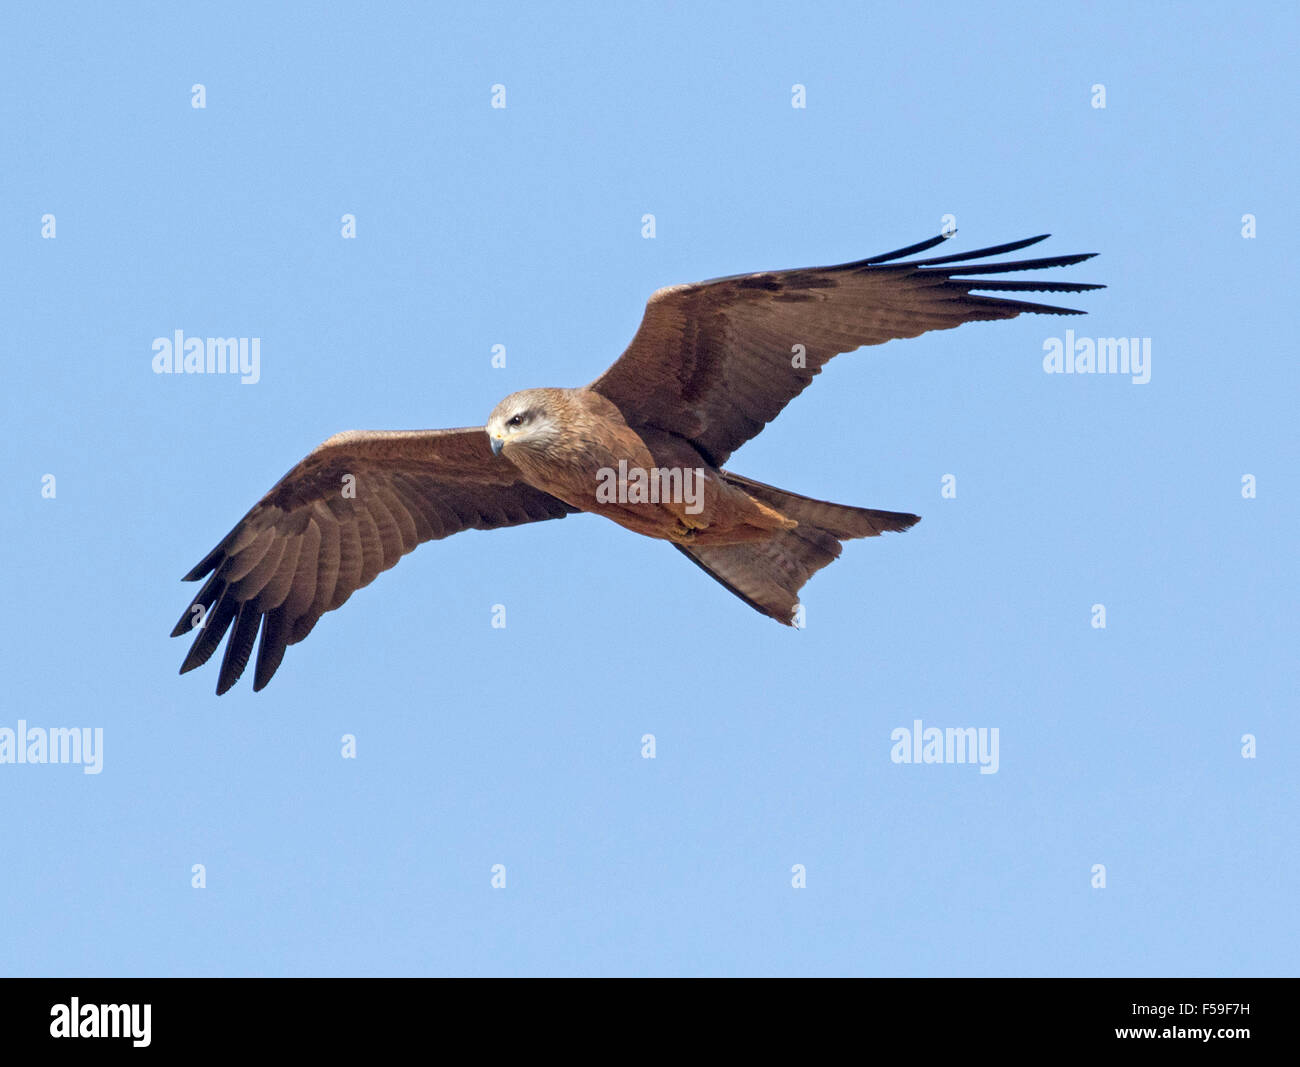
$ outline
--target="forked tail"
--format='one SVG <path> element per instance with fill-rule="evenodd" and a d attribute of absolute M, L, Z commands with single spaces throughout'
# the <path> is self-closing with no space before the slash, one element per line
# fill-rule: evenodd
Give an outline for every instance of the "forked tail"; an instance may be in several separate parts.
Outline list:
<path fill-rule="evenodd" d="M 678 544 L 674 546 L 748 605 L 786 625 L 794 625 L 799 591 L 811 576 L 841 555 L 841 541 L 906 530 L 919 521 L 919 515 L 853 507 L 809 498 L 723 471 L 724 480 L 799 523 L 792 530 L 778 531 L 767 541 L 718 546 L 688 547 Z"/>

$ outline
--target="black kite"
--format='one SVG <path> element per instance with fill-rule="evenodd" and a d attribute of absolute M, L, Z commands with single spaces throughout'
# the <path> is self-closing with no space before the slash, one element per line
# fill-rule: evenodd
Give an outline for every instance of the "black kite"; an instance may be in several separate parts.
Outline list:
<path fill-rule="evenodd" d="M 286 474 L 184 579 L 207 580 L 171 634 L 197 633 L 180 672 L 203 665 L 230 630 L 216 690 L 224 694 L 241 676 L 261 631 L 253 690 L 265 687 L 290 645 L 304 639 L 320 619 L 421 543 L 469 529 L 490 529 L 558 518 L 580 510 L 599 514 L 641 534 L 667 540 L 753 609 L 791 625 L 802 585 L 841 553 L 841 541 L 908 529 L 918 516 L 812 500 L 723 470 L 730 455 L 774 418 L 836 354 L 973 321 L 1013 318 L 1023 312 L 1081 315 L 1080 311 L 983 293 L 1078 292 L 1102 286 L 1038 280 L 991 280 L 972 277 L 1072 265 L 1093 253 L 968 266 L 969 261 L 1009 253 L 1045 239 L 1045 235 L 964 254 L 897 262 L 944 242 L 940 236 L 894 252 L 837 266 L 741 275 L 661 289 L 650 298 L 640 328 L 622 356 L 594 382 L 579 389 L 534 389 L 512 394 L 495 407 L 485 427 L 440 430 L 347 432 L 331 437 Z"/>

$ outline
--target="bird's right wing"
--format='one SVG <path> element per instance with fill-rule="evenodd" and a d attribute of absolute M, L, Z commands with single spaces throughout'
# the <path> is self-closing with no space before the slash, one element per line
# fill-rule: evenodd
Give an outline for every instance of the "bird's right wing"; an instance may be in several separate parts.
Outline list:
<path fill-rule="evenodd" d="M 208 579 L 172 631 L 172 636 L 197 635 L 181 667 L 182 674 L 207 662 L 233 624 L 220 669 L 216 693 L 226 693 L 244 671 L 260 629 L 261 633 L 253 689 L 262 690 L 278 667 L 288 645 L 304 640 L 323 613 L 336 608 L 420 543 L 470 529 L 490 529 L 561 517 L 577 509 L 523 482 L 517 469 L 506 458 L 492 455 L 484 428 L 416 431 L 352 431 L 329 438 L 285 475 L 183 580 Z"/>

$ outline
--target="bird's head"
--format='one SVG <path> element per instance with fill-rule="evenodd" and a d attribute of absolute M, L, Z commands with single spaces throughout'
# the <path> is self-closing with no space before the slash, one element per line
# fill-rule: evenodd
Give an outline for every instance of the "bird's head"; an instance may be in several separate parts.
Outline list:
<path fill-rule="evenodd" d="M 488 418 L 485 429 L 494 455 L 500 455 L 504 449 L 517 447 L 543 449 L 549 447 L 559 437 L 560 427 L 556 417 L 553 394 L 560 391 L 545 389 L 532 389 L 513 393 L 499 403 Z"/>

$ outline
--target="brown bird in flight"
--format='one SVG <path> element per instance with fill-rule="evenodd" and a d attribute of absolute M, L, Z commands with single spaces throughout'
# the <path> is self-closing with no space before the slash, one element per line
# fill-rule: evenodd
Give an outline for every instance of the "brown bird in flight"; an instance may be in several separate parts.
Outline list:
<path fill-rule="evenodd" d="M 319 620 L 421 543 L 469 529 L 494 529 L 592 511 L 640 534 L 666 540 L 748 605 L 786 625 L 793 625 L 798 592 L 811 576 L 840 555 L 841 541 L 908 529 L 920 519 L 916 515 L 839 505 L 787 492 L 722 469 L 732 453 L 764 428 L 836 354 L 973 321 L 1013 318 L 1023 312 L 1082 315 L 1081 311 L 974 292 L 1079 292 L 1103 286 L 1039 280 L 985 280 L 970 276 L 1075 265 L 1096 253 L 971 265 L 969 261 L 1010 253 L 1046 239 L 1044 235 L 963 254 L 897 262 L 945 242 L 943 235 L 890 253 L 836 266 L 739 275 L 661 289 L 650 297 L 642 322 L 626 352 L 593 383 L 577 389 L 530 389 L 507 396 L 492 412 L 485 427 L 408 431 L 351 431 L 332 436 L 287 473 L 183 580 L 207 579 L 171 634 L 197 634 L 180 673 L 203 665 L 230 631 L 215 691 L 223 695 L 242 675 L 261 630 L 253 690 L 262 690 L 280 665 L 288 645 L 303 640 Z"/>

